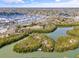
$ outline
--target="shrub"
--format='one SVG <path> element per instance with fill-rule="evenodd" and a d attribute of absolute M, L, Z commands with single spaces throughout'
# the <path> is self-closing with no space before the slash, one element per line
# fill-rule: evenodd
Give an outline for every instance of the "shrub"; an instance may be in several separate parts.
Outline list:
<path fill-rule="evenodd" d="M 61 52 L 69 50 L 71 50 L 75 49 L 79 47 L 79 38 L 71 36 L 64 37 L 62 36 L 61 38 L 60 36 L 56 42 L 55 47 L 55 51 Z"/>
<path fill-rule="evenodd" d="M 49 24 L 50 25 L 45 25 L 45 27 L 43 28 L 38 28 L 40 29 L 34 28 L 29 28 L 31 32 L 32 31 L 34 33 L 46 33 L 51 32 L 55 30 L 56 30 L 57 27 L 55 25 Z"/>
<path fill-rule="evenodd" d="M 67 34 L 74 36 L 79 37 L 79 29 L 71 29 L 73 30 L 69 30 L 68 29 Z"/>
<path fill-rule="evenodd" d="M 2 47 L 6 45 L 19 40 L 24 38 L 25 37 L 29 35 L 28 33 L 21 33 L 19 34 L 9 35 L 9 37 L 0 38 L 0 47 Z"/>
<path fill-rule="evenodd" d="M 53 51 L 54 47 L 54 41 L 46 36 L 47 35 L 35 33 L 33 33 L 30 35 L 22 41 L 21 41 L 14 46 L 13 50 L 20 53 L 23 53 L 36 51 L 40 48 L 43 50 L 41 51 L 45 51 L 48 52 Z M 45 42 L 46 40 L 47 42 L 48 43 Z M 47 44 L 44 44 L 45 43 Z"/>
<path fill-rule="evenodd" d="M 48 39 L 46 41 L 45 39 L 42 43 L 42 48 L 41 46 L 42 51 L 47 52 L 53 52 L 55 44 L 54 40 L 50 39 L 52 40 Z"/>

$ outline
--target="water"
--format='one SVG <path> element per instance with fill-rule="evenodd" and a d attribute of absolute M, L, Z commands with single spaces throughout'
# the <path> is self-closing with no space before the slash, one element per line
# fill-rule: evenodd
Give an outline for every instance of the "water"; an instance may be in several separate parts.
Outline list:
<path fill-rule="evenodd" d="M 58 28 L 53 32 L 47 34 L 47 35 L 55 40 L 59 37 L 62 36 L 67 36 L 66 31 L 69 30 L 73 29 L 73 27 L 60 27 Z"/>
<path fill-rule="evenodd" d="M 77 57 L 75 56 L 79 54 L 79 48 L 77 49 L 64 52 L 60 53 L 56 52 L 49 52 L 51 53 L 47 52 L 43 52 L 39 51 L 30 53 L 22 54 L 17 53 L 13 51 L 13 46 L 17 43 L 13 43 L 13 44 L 8 45 L 0 49 L 0 57 L 4 58 L 2 57 L 7 58 L 7 57 L 10 58 L 28 58 L 26 57 L 30 58 L 28 57 L 34 58 L 39 57 L 37 58 L 41 57 L 46 58 L 44 57 L 51 58 L 59 58 L 57 57 L 61 58 L 59 57 L 64 58 L 64 57 L 67 58 L 67 57 L 70 58 Z M 72 27 L 67 27 L 63 28 L 59 28 L 55 31 L 48 34 L 46 34 L 55 40 L 60 36 L 66 36 L 66 34 L 67 36 L 66 31 L 72 29 Z"/>

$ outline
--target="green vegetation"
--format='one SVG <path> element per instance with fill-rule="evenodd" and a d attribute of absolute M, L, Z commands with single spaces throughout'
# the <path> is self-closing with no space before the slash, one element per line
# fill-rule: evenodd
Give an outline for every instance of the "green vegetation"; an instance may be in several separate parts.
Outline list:
<path fill-rule="evenodd" d="M 42 48 L 41 46 L 42 51 L 47 52 L 53 52 L 54 50 L 55 42 L 52 38 L 51 41 L 48 37 L 48 39 L 45 39 L 42 43 Z"/>
<path fill-rule="evenodd" d="M 55 24 L 59 27 L 61 26 L 64 27 L 70 27 L 75 26 L 79 26 L 79 22 L 77 23 L 73 23 L 69 24 L 67 23 L 59 24 Z"/>
<path fill-rule="evenodd" d="M 16 44 L 13 49 L 15 52 L 22 53 L 30 52 L 37 51 L 39 49 L 41 49 L 41 51 L 48 52 L 53 52 L 54 50 L 58 52 L 61 52 L 75 49 L 79 47 L 79 38 L 77 37 L 72 36 L 68 36 L 64 37 L 64 36 L 58 38 L 58 39 L 55 43 L 55 41 L 44 34 L 34 33 L 31 34 L 27 37 L 25 38 L 21 41 Z"/>
<path fill-rule="evenodd" d="M 48 52 L 53 51 L 54 47 L 54 41 L 49 38 L 45 35 L 44 34 L 32 33 L 31 35 L 26 38 L 15 45 L 13 50 L 20 53 L 23 53 L 36 51 L 40 48 L 43 50 L 41 51 L 45 51 Z"/>
<path fill-rule="evenodd" d="M 47 25 L 43 26 L 45 25 L 41 26 L 39 26 L 43 28 L 31 28 L 30 26 L 29 30 L 35 33 L 48 33 L 53 31 L 57 29 L 57 27 L 55 25 L 51 24 Z"/>
<path fill-rule="evenodd" d="M 74 29 L 67 31 L 67 34 L 74 36 L 79 37 L 79 28 L 74 28 Z"/>
<path fill-rule="evenodd" d="M 79 47 L 79 38 L 71 36 L 64 37 L 62 36 L 61 38 L 60 36 L 56 42 L 55 47 L 55 51 L 61 52 L 69 50 L 71 50 L 75 49 Z"/>
<path fill-rule="evenodd" d="M 19 43 L 14 46 L 14 51 L 21 53 L 31 52 L 35 51 L 41 46 L 40 41 L 39 41 L 36 39 L 32 39 L 32 37 L 30 35 L 27 39 L 26 37 L 26 40 L 23 40 L 23 41 Z"/>
<path fill-rule="evenodd" d="M 16 34 L 10 35 L 7 37 L 0 38 L 0 47 L 2 47 L 6 45 L 19 40 L 24 38 L 25 37 L 29 35 L 28 33 L 22 33 L 20 34 Z"/>

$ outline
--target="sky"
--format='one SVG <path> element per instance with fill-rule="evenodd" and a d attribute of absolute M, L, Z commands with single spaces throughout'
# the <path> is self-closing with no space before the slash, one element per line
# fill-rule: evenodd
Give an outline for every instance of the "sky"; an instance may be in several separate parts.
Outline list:
<path fill-rule="evenodd" d="M 0 0 L 0 7 L 79 7 L 79 0 Z"/>

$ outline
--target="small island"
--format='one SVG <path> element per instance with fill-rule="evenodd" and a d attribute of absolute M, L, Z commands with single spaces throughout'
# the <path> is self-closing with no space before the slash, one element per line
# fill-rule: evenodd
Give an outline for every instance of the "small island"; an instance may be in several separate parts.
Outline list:
<path fill-rule="evenodd" d="M 72 36 L 66 36 L 68 37 L 61 36 L 61 38 L 60 36 L 56 42 L 55 47 L 55 51 L 60 52 L 68 51 L 69 50 L 73 50 L 79 47 L 79 38 Z"/>
<path fill-rule="evenodd" d="M 48 37 L 44 34 L 34 33 L 31 34 L 27 37 L 25 38 L 21 41 L 15 45 L 13 50 L 17 52 L 22 53 L 31 52 L 40 50 L 43 51 L 48 52 L 52 52 L 54 50 L 55 42 L 55 41 Z"/>

